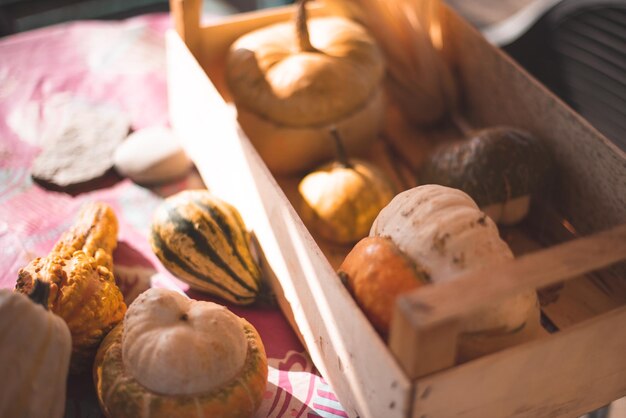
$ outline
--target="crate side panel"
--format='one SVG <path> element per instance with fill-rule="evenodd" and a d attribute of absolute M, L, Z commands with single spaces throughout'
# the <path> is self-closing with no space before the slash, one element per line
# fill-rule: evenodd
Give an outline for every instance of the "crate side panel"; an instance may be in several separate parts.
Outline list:
<path fill-rule="evenodd" d="M 505 417 L 518 418 L 525 417 L 546 418 L 579 416 L 626 395 L 626 329 L 623 325 L 626 320 L 626 308 L 621 308 L 549 337 L 504 351 L 422 379 L 417 382 L 414 405 L 413 416 L 471 418 L 469 417 L 494 418 Z"/>
<path fill-rule="evenodd" d="M 445 7 L 444 26 L 452 64 L 463 95 L 463 113 L 475 128 L 502 125 L 515 126 L 529 131 L 545 141 L 555 158 L 555 171 L 546 181 L 552 184 L 552 191 L 534 203 L 529 218 L 525 223 L 530 233 L 546 246 L 579 236 L 584 236 L 624 223 L 626 219 L 626 154 L 607 139 L 500 50 L 493 47 L 476 31 L 449 9 Z M 549 316 L 562 324 L 570 324 L 588 318 L 590 314 L 607 311 L 613 307 L 626 305 L 626 264 L 622 263 L 581 280 L 582 286 L 572 287 L 562 296 L 570 300 L 563 303 L 558 301 L 546 310 Z M 577 309 L 571 300 L 586 301 L 588 296 L 580 287 L 594 287 L 595 300 L 588 302 L 594 306 L 585 310 Z M 569 236 L 564 238 L 563 231 Z"/>

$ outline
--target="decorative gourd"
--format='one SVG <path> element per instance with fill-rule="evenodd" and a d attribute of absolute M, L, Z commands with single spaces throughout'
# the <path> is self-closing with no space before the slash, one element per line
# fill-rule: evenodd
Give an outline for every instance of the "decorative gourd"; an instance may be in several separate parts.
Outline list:
<path fill-rule="evenodd" d="M 334 125 L 343 133 L 346 147 L 353 154 L 366 150 L 375 139 L 382 126 L 385 102 L 382 83 L 385 72 L 383 58 L 377 45 L 361 25 L 340 16 L 306 19 L 306 0 L 301 0 L 297 10 L 296 23 L 288 22 L 271 25 L 251 32 L 243 36 L 232 45 L 227 59 L 226 80 L 236 106 L 240 124 L 269 168 L 276 173 L 290 173 L 310 169 L 332 156 L 332 146 L 329 140 L 329 128 Z"/>
<path fill-rule="evenodd" d="M 122 294 L 116 284 L 112 271 L 113 266 L 112 253 L 117 243 L 117 219 L 112 209 L 104 203 L 89 203 L 83 207 L 75 224 L 63 234 L 47 257 L 34 259 L 24 268 L 19 271 L 16 290 L 27 294 L 31 292 L 36 279 L 50 283 L 48 306 L 50 310 L 64 319 L 68 326 L 72 335 L 72 349 L 71 372 L 78 373 L 91 366 L 95 353 L 104 336 L 123 318 L 126 308 Z"/>
<path fill-rule="evenodd" d="M 250 251 L 250 237 L 236 208 L 205 190 L 188 190 L 176 194 L 166 199 L 156 211 L 153 219 L 150 240 L 153 251 L 168 270 L 195 289 L 215 295 L 233 303 L 244 305 L 254 302 L 259 295 L 261 287 L 261 273 Z"/>
<path fill-rule="evenodd" d="M 345 282 L 357 302 L 377 331 L 385 337 L 388 334 L 396 298 L 401 294 L 419 287 L 429 282 L 429 276 L 408 257 L 400 251 L 391 239 L 383 237 L 366 237 L 359 241 L 346 257 L 339 269 L 339 274 Z"/>
<path fill-rule="evenodd" d="M 0 416 L 15 418 L 37 418 L 43 416 L 54 418 L 64 417 L 66 396 L 66 386 L 72 346 L 70 332 L 63 319 L 52 313 L 47 311 L 48 301 L 49 283 L 36 281 L 32 293 L 28 296 L 5 289 L 0 289 L 0 337 L 0 347 L 2 359 L 0 363 L 0 379 L 3 383 L 0 393 Z"/>
<path fill-rule="evenodd" d="M 476 203 L 465 193 L 459 190 L 437 185 L 424 185 L 400 193 L 380 212 L 371 229 L 370 236 L 388 237 L 425 272 L 433 283 L 445 282 L 453 278 L 456 274 L 489 264 L 502 263 L 512 259 L 513 255 L 507 244 L 500 237 L 495 223 L 477 207 Z M 461 359 L 472 358 L 503 347 L 518 339 L 516 334 L 531 335 L 539 326 L 539 308 L 536 292 L 532 290 L 512 297 L 503 303 L 490 303 L 486 300 L 484 309 L 466 319 L 462 325 L 459 350 Z"/>
<path fill-rule="evenodd" d="M 338 133 L 333 129 L 337 157 L 337 161 L 323 166 L 303 178 L 298 187 L 302 200 L 300 214 L 304 222 L 321 236 L 331 241 L 342 244 L 353 243 L 366 236 L 377 214 L 395 196 L 395 191 L 391 182 L 384 173 L 373 164 L 360 160 L 348 160 Z"/>
<path fill-rule="evenodd" d="M 148 417 L 154 418 L 187 417 L 251 418 L 259 405 L 265 392 L 268 374 L 267 359 L 261 339 L 255 328 L 244 319 L 236 316 L 224 307 L 211 302 L 196 301 L 171 290 L 153 288 L 144 292 L 130 305 L 124 320 L 104 340 L 98 352 L 94 366 L 94 381 L 101 407 L 108 417 L 123 418 Z"/>
<path fill-rule="evenodd" d="M 486 213 L 497 223 L 508 225 L 517 223 L 525 217 L 529 209 L 531 197 L 547 185 L 550 179 L 551 159 L 546 146 L 539 139 L 524 131 L 508 127 L 497 127 L 482 130 L 470 135 L 468 139 L 456 142 L 442 147 L 431 154 L 420 169 L 419 180 L 422 184 L 438 184 L 463 190 L 473 198 L 482 210 Z"/>

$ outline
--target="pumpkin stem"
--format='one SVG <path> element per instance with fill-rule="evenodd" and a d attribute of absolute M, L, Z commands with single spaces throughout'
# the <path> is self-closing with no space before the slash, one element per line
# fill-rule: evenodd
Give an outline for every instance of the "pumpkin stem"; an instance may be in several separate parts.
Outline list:
<path fill-rule="evenodd" d="M 310 39 L 307 22 L 307 17 L 306 4 L 308 0 L 300 0 L 297 8 L 296 15 L 296 32 L 298 43 L 299 48 L 301 52 L 318 52 L 318 50 L 311 44 Z"/>
<path fill-rule="evenodd" d="M 30 292 L 28 296 L 32 301 L 41 305 L 48 311 L 48 303 L 50 288 L 50 283 L 46 282 L 39 279 L 35 279 L 33 288 L 31 292 Z"/>
<path fill-rule="evenodd" d="M 334 140 L 336 157 L 337 161 L 345 168 L 353 168 L 353 166 L 348 159 L 347 154 L 342 141 L 339 133 L 336 127 L 331 127 L 330 132 Z"/>
<path fill-rule="evenodd" d="M 263 279 L 260 283 L 260 288 L 255 301 L 254 306 L 261 308 L 277 308 L 277 302 L 276 297 L 272 289 Z"/>

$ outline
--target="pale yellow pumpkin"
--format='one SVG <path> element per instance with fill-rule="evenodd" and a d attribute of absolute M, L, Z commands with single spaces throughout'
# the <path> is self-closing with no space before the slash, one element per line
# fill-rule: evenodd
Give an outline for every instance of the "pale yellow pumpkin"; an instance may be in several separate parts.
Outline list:
<path fill-rule="evenodd" d="M 374 220 L 382 208 L 389 203 L 395 194 L 395 190 L 387 175 L 375 165 L 362 160 L 348 159 L 337 130 L 332 130 L 336 147 L 337 161 L 325 165 L 310 173 L 301 180 L 298 189 L 302 199 L 300 214 L 306 225 L 322 237 L 333 242 L 343 244 L 353 243 L 367 235 Z"/>
<path fill-rule="evenodd" d="M 380 169 L 368 162 L 361 160 L 351 160 L 351 164 L 348 168 L 340 163 L 331 163 L 322 167 L 307 175 L 299 184 L 299 190 L 302 200 L 300 215 L 307 226 L 324 238 L 336 243 L 346 244 L 353 243 L 366 236 L 374 220 L 379 212 L 394 196 L 394 189 Z"/>
<path fill-rule="evenodd" d="M 66 388 L 72 345 L 69 328 L 63 319 L 47 310 L 49 289 L 49 283 L 37 280 L 34 285 L 32 294 L 28 296 L 5 289 L 0 289 L 0 357 L 0 379 L 2 386 L 0 393 L 0 417 L 15 418 L 37 418 L 41 417 L 60 418 L 64 416 L 66 397 Z"/>
<path fill-rule="evenodd" d="M 196 301 L 174 291 L 163 289 L 149 289 L 138 297 L 129 307 L 123 321 L 105 338 L 98 352 L 94 366 L 94 378 L 98 397 L 106 416 L 119 418 L 132 417 L 189 417 L 248 418 L 253 416 L 262 399 L 267 383 L 267 360 L 262 342 L 254 327 L 222 306 L 211 302 Z"/>
<path fill-rule="evenodd" d="M 472 198 L 460 190 L 438 185 L 424 185 L 400 193 L 382 210 L 372 225 L 370 236 L 389 237 L 401 251 L 411 258 L 427 275 L 433 284 L 449 281 L 459 274 L 483 266 L 504 263 L 513 259 L 513 255 L 509 247 L 500 237 L 496 224 L 480 210 Z M 538 298 L 534 289 L 509 298 L 503 303 L 492 303 L 485 301 L 484 309 L 469 317 L 462 323 L 459 353 L 461 359 L 473 358 L 532 337 L 540 326 Z"/>
<path fill-rule="evenodd" d="M 375 41 L 361 25 L 342 17 L 325 17 L 306 19 L 305 1 L 301 1 L 295 26 L 293 22 L 279 23 L 250 32 L 239 39 L 232 45 L 227 59 L 226 80 L 238 111 L 238 118 L 242 127 L 270 169 L 278 173 L 287 173 L 309 169 L 331 157 L 333 150 L 328 128 L 335 126 L 343 132 L 345 145 L 351 153 L 363 152 L 376 137 L 382 126 L 385 101 L 382 85 L 385 70 L 382 55 Z"/>

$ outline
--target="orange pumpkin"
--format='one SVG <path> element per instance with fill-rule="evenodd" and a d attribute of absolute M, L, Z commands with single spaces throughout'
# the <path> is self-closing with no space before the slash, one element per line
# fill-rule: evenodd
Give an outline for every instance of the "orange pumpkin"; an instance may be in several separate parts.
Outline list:
<path fill-rule="evenodd" d="M 348 287 L 357 302 L 377 331 L 384 336 L 388 334 L 396 298 L 401 294 L 419 287 L 428 282 L 428 274 L 403 253 L 389 238 L 379 237 L 367 237 L 358 242 L 344 260 L 339 269 L 339 275 L 345 280 Z"/>

